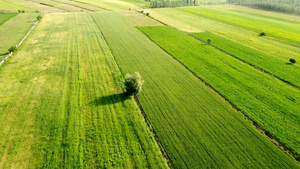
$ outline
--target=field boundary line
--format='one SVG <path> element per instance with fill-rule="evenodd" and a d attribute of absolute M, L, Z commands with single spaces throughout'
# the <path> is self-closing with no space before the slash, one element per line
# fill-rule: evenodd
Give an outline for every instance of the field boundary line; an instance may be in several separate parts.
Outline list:
<path fill-rule="evenodd" d="M 191 37 L 199 41 L 216 49 L 217 50 L 221 51 L 221 52 L 234 58 L 254 68 L 268 75 L 281 81 L 294 88 L 298 90 L 300 90 L 300 87 L 297 86 L 292 83 L 281 78 L 269 72 L 264 69 L 257 66 L 246 61 L 239 58 L 234 55 L 227 52 L 213 45 L 206 43 L 208 42 L 203 41 L 198 38 L 191 35 L 187 33 L 184 33 Z"/>
<path fill-rule="evenodd" d="M 271 133 L 270 133 L 259 125 L 258 124 L 257 122 L 253 120 L 246 114 L 240 109 L 230 102 L 231 101 L 221 94 L 208 83 L 199 77 L 191 70 L 180 61 L 164 49 L 158 45 L 147 35 L 141 31 L 145 36 L 146 36 L 161 49 L 175 60 L 178 62 L 183 66 L 198 79 L 208 87 L 218 94 L 221 97 L 229 104 L 231 105 L 231 107 L 242 114 L 248 122 L 252 124 L 259 132 L 263 134 L 273 143 L 284 152 L 289 156 L 295 159 L 298 164 L 299 164 L 300 160 L 300 154 L 299 154 L 295 152 L 291 149 L 287 147 L 279 141 L 279 139 L 271 135 Z M 187 33 L 179 30 L 171 26 L 169 27 L 171 27 L 189 36 L 192 36 Z M 152 18 L 160 22 L 160 21 L 152 17 L 150 18 Z M 164 25 L 169 26 L 168 24 L 163 23 Z"/>
<path fill-rule="evenodd" d="M 36 25 L 39 21 L 40 20 L 38 20 L 34 22 L 32 26 L 25 35 L 22 39 L 16 46 L 17 49 L 24 41 L 35 27 Z M 5 59 L 6 60 L 15 53 L 11 52 L 7 54 L 0 62 L 0 66 L 5 63 Z"/>
<path fill-rule="evenodd" d="M 147 125 L 149 129 L 153 135 L 159 147 L 162 154 L 167 161 L 169 167 L 173 169 L 175 168 L 173 163 L 169 157 L 157 135 L 153 127 L 152 126 L 150 121 L 149 121 L 145 111 L 144 110 L 138 99 L 139 98 L 135 95 L 133 95 L 133 99 L 137 105 L 143 117 L 145 122 Z"/>
<path fill-rule="evenodd" d="M 152 135 L 155 139 L 155 141 L 157 144 L 164 158 L 167 162 L 168 166 L 173 169 L 174 169 L 174 167 L 173 163 L 169 157 L 163 146 L 156 133 L 149 120 L 148 119 L 146 114 L 138 99 L 136 95 L 133 95 L 133 100 L 134 102 L 137 106 L 140 111 L 141 115 L 142 115 L 145 122 L 147 126 L 147 127 L 152 134 Z M 108 45 L 108 43 L 99 26 L 96 22 L 94 18 L 91 14 L 89 14 L 98 28 L 107 45 L 114 60 L 117 68 L 120 72 L 121 73 L 121 77 L 123 80 L 123 76 L 122 71 L 119 66 L 115 60 L 115 58 L 113 54 L 112 53 L 111 49 Z"/>

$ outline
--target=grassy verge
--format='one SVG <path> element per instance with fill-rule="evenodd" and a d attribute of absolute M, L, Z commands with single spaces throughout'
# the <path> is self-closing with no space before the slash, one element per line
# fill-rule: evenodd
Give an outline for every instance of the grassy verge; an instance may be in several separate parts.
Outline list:
<path fill-rule="evenodd" d="M 197 40 L 169 27 L 141 27 L 139 28 L 161 47 L 172 55 L 198 76 L 213 87 L 217 91 L 262 127 L 267 130 L 270 134 L 278 139 L 282 143 L 296 153 L 300 152 L 299 127 L 300 116 L 296 113 L 300 111 L 299 102 L 300 91 L 274 78 L 259 71 L 244 63 L 209 46 L 204 44 Z"/>
<path fill-rule="evenodd" d="M 259 166 L 263 168 L 295 168 L 299 167 L 294 160 L 279 149 L 275 145 L 259 132 L 239 113 L 238 113 L 216 93 L 202 82 L 183 66 L 162 50 L 152 42 L 143 34 L 127 22 L 118 14 L 112 12 L 94 13 L 92 15 L 99 27 L 108 43 L 117 62 L 124 74 L 139 71 L 145 81 L 142 92 L 138 97 L 141 104 L 160 140 L 164 148 L 168 154 L 175 168 L 196 168 L 200 166 L 204 168 L 232 168 L 255 167 Z M 184 50 L 181 46 L 177 50 Z M 163 32 L 163 34 L 168 34 L 168 32 Z"/>

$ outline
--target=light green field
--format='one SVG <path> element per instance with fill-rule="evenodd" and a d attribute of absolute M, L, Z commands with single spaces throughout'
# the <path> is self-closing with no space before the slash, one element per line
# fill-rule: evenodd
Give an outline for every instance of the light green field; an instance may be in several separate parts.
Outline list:
<path fill-rule="evenodd" d="M 103 9 L 99 7 L 95 6 L 85 3 L 81 3 L 76 1 L 70 0 L 51 0 L 53 1 L 65 4 L 67 4 L 77 7 L 84 9 L 88 11 L 103 11 Z"/>
<path fill-rule="evenodd" d="M 177 59 L 183 64 L 227 99 L 264 129 L 286 146 L 300 155 L 300 113 L 300 91 L 271 76 L 265 74 L 242 62 L 211 47 L 200 42 L 193 38 L 170 27 L 140 27 L 151 39 Z"/>
<path fill-rule="evenodd" d="M 13 3 L 9 2 L 11 1 L 5 0 L 0 0 L 0 11 L 16 11 L 20 10 L 31 11 L 33 10 L 24 6 Z"/>
<path fill-rule="evenodd" d="M 17 15 L 16 13 L 10 14 L 1 14 L 0 12 L 0 26 L 7 21 Z"/>
<path fill-rule="evenodd" d="M 132 98 L 124 95 L 120 86 L 120 73 L 106 43 L 90 15 L 81 13 L 73 14 L 46 14 L 39 24 L 19 50 L 0 71 L 0 115 L 1 119 L 0 126 L 0 168 L 128 168 L 168 168 L 156 143 L 142 116 L 140 111 Z"/>
<path fill-rule="evenodd" d="M 38 2 L 31 1 L 17 0 L 9 0 L 9 1 L 14 3 L 17 4 L 28 7 L 35 10 L 36 11 L 47 13 L 51 13 L 52 12 L 56 13 L 60 12 L 64 12 L 64 10 L 57 8 L 47 5 L 44 5 Z"/>
<path fill-rule="evenodd" d="M 90 11 L 79 7 L 64 3 L 62 3 L 50 0 L 30 0 L 37 3 L 40 3 L 42 5 L 48 6 L 63 10 L 63 11 L 68 12 L 75 12 Z"/>
<path fill-rule="evenodd" d="M 237 42 L 235 42 L 225 38 L 209 32 L 202 33 L 192 33 L 191 35 L 205 42 L 209 39 L 213 40 L 210 44 L 222 50 L 227 52 L 237 58 L 249 64 L 259 68 L 266 72 L 267 72 L 287 83 L 297 87 L 300 89 L 300 78 L 296 78 L 300 76 L 300 67 L 296 64 L 294 65 L 271 56 L 267 54 L 248 47 Z"/>
<path fill-rule="evenodd" d="M 163 22 L 171 26 L 182 30 L 182 27 L 177 27 L 177 22 L 182 22 L 193 27 L 201 30 L 202 31 L 207 31 L 223 36 L 227 38 L 241 43 L 247 46 L 267 53 L 272 56 L 287 62 L 292 57 L 296 59 L 296 60 L 300 60 L 300 48 L 292 45 L 276 41 L 267 37 L 260 37 L 257 32 L 254 32 L 243 29 L 238 28 L 231 25 L 226 24 L 205 18 L 201 17 L 182 11 L 174 9 L 155 9 L 146 11 L 150 13 L 150 15 Z M 155 11 L 155 15 L 151 14 Z M 174 25 L 173 20 L 176 21 Z M 173 18 L 171 20 L 167 18 Z"/>
<path fill-rule="evenodd" d="M 117 12 L 121 15 L 133 25 L 136 26 L 161 26 L 164 25 L 159 22 L 146 16 L 147 15 L 134 11 L 130 10 L 128 11 L 119 11 Z"/>
<path fill-rule="evenodd" d="M 248 30 L 253 32 L 259 35 L 259 33 L 263 31 L 267 32 L 267 36 L 270 36 L 280 40 L 295 44 L 300 46 L 300 27 L 299 22 L 292 22 L 288 20 L 266 17 L 256 16 L 258 15 L 252 15 L 252 13 L 245 13 L 233 11 L 230 11 L 221 7 L 217 7 L 207 7 L 185 8 L 181 8 L 180 10 L 205 18 L 229 25 L 239 28 Z"/>
<path fill-rule="evenodd" d="M 139 100 L 159 138 L 172 161 L 175 168 L 196 168 L 200 166 L 203 168 L 255 168 L 259 166 L 262 168 L 300 168 L 294 160 L 288 156 L 263 135 L 256 130 L 243 116 L 241 113 L 237 112 L 215 92 L 209 88 L 184 67 L 152 42 L 143 34 L 117 14 L 112 12 L 105 12 L 103 13 L 93 13 L 92 15 L 103 34 L 119 66 L 124 74 L 131 73 L 137 71 L 142 75 L 145 82 L 142 93 L 138 95 Z"/>
<path fill-rule="evenodd" d="M 19 14 L 16 16 L 7 21 L 6 23 L 0 26 L 0 60 L 7 52 L 8 54 L 8 49 L 12 46 L 17 45 L 22 39 L 26 34 L 36 20 L 36 16 L 39 14 L 30 14 L 24 13 L 26 14 Z"/>

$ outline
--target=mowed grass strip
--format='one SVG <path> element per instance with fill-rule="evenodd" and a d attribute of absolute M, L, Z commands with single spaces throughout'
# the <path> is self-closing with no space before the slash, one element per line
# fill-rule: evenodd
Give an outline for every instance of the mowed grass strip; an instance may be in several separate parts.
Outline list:
<path fill-rule="evenodd" d="M 300 112 L 300 91 L 273 77 L 255 69 L 247 64 L 242 62 L 207 45 L 179 31 L 169 27 L 140 27 L 140 29 L 154 41 L 207 83 L 253 120 L 279 140 L 286 146 L 299 154 L 300 152 L 300 116 L 298 112 Z"/>
<path fill-rule="evenodd" d="M 0 26 L 7 21 L 18 14 L 14 13 L 11 13 L 13 14 L 0 14 Z"/>
<path fill-rule="evenodd" d="M 288 62 L 278 59 L 267 54 L 249 47 L 221 36 L 208 32 L 202 33 L 191 33 L 191 35 L 201 40 L 206 42 L 208 39 L 212 39 L 211 45 L 216 47 L 228 53 L 249 64 L 259 68 L 271 74 L 288 83 L 300 88 L 300 66 L 293 65 Z"/>
<path fill-rule="evenodd" d="M 42 21 L 29 37 L 26 42 L 20 49 L 0 71 L 0 116 L 2 120 L 0 124 L 0 168 L 129 168 L 168 168 L 167 164 L 162 155 L 136 104 L 132 98 L 124 95 L 120 86 L 120 73 L 106 43 L 90 15 L 82 13 L 70 13 L 66 14 L 45 14 Z"/>
<path fill-rule="evenodd" d="M 0 27 L 0 59 L 6 54 L 8 53 L 8 49 L 12 46 L 14 46 L 18 44 L 26 34 L 36 20 L 36 16 L 39 14 L 27 13 L 25 14 L 19 14 L 16 16 L 7 21 L 6 23 L 1 26 Z"/>
<path fill-rule="evenodd" d="M 283 152 L 257 130 L 244 118 L 242 114 L 237 112 L 215 92 L 209 88 L 177 61 L 167 54 L 151 41 L 142 33 L 129 23 L 124 20 L 119 14 L 113 12 L 91 13 L 100 28 L 120 68 L 124 74 L 131 73 L 137 71 L 141 74 L 144 80 L 143 91 L 138 98 L 162 144 L 176 168 L 257 168 L 257 166 L 264 168 L 297 168 L 299 167 L 294 160 Z M 184 49 L 178 46 L 178 50 L 184 50 Z"/>
<path fill-rule="evenodd" d="M 210 19 L 230 25 L 255 32 L 257 32 L 257 35 L 263 31 L 267 32 L 267 36 L 270 36 L 293 44 L 300 45 L 300 27 L 298 23 L 292 22 L 288 20 L 281 19 L 281 20 L 255 15 L 239 12 L 230 11 L 226 9 L 222 10 L 222 8 L 210 7 L 199 7 L 195 8 L 181 8 L 177 10 L 186 12 L 202 17 Z"/>

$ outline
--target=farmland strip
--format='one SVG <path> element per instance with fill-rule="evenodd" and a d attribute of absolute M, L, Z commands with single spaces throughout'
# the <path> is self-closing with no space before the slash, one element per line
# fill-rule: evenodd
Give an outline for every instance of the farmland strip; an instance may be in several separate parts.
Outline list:
<path fill-rule="evenodd" d="M 169 27 L 140 27 L 148 36 L 160 46 L 167 51 L 212 87 L 263 128 L 267 130 L 272 136 L 276 138 L 284 145 L 296 153 L 296 158 L 298 158 L 299 148 L 299 121 L 300 117 L 297 113 L 299 110 L 300 91 L 291 87 L 276 79 L 256 70 L 248 65 L 237 60 L 200 42 L 195 39 Z"/>
<path fill-rule="evenodd" d="M 196 168 L 200 166 L 203 168 L 239 168 L 260 166 L 262 168 L 297 168 L 299 167 L 293 159 L 284 153 L 260 133 L 216 93 L 210 89 L 178 62 L 164 52 L 144 35 L 117 14 L 112 12 L 92 13 L 92 15 L 99 26 L 112 51 L 119 66 L 124 74 L 139 71 L 145 80 L 143 91 L 138 98 L 149 120 L 161 141 L 164 148 L 173 162 L 175 168 Z"/>

